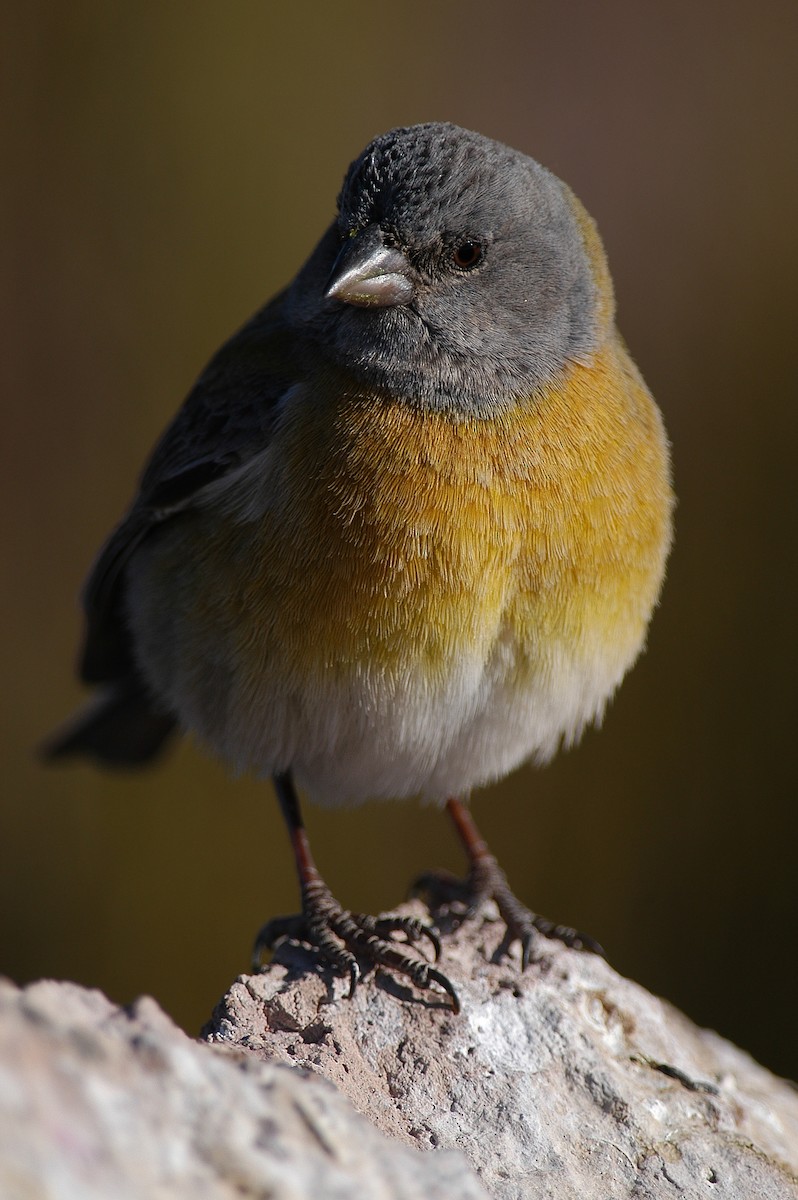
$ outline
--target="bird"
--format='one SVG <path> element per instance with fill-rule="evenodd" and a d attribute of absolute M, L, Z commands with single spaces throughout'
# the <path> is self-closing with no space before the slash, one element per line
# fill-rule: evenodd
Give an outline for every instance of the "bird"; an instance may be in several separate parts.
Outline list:
<path fill-rule="evenodd" d="M 517 898 L 470 814 L 470 794 L 530 761 L 542 765 L 602 718 L 606 704 L 643 648 L 673 536 L 670 449 L 661 414 L 616 328 L 612 280 L 596 224 L 565 183 L 521 151 L 447 122 L 395 127 L 372 141 L 347 169 L 333 221 L 291 283 L 236 332 L 211 359 L 144 467 L 133 503 L 101 550 L 83 592 L 86 628 L 79 675 L 96 690 L 89 704 L 48 744 L 48 758 L 85 757 L 112 768 L 147 764 L 180 732 L 192 735 L 237 771 L 272 779 L 294 853 L 302 911 L 266 922 L 256 941 L 256 955 L 288 938 L 304 945 L 354 989 L 366 964 L 396 974 L 458 1011 L 458 990 L 437 965 L 441 942 L 433 926 L 417 918 L 372 916 L 345 909 L 329 890 L 313 856 L 297 789 L 324 806 L 418 797 L 446 807 L 469 859 L 464 895 L 493 897 L 525 967 L 539 935 L 600 953 L 594 939 L 535 914 Z"/>

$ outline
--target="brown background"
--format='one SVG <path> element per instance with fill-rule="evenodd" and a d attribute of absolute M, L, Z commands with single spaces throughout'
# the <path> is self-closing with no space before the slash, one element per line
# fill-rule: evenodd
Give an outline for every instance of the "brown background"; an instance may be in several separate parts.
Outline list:
<path fill-rule="evenodd" d="M 798 1074 L 795 758 L 796 160 L 798 5 L 719 2 L 430 3 L 282 5 L 266 3 L 74 3 L 20 5 L 3 38 L 2 439 L 3 798 L 0 813 L 0 969 L 20 980 L 51 974 L 98 985 L 122 1002 L 149 990 L 188 1028 L 195 1031 L 233 975 L 247 966 L 251 936 L 265 917 L 295 908 L 296 897 L 284 832 L 268 784 L 228 780 L 222 767 L 185 744 L 162 770 L 121 780 L 81 767 L 45 772 L 31 758 L 33 745 L 82 698 L 70 675 L 80 626 L 75 596 L 97 546 L 127 502 L 144 455 L 212 350 L 294 272 L 330 218 L 343 169 L 372 135 L 398 123 L 448 118 L 523 148 L 568 180 L 598 220 L 613 264 L 622 328 L 665 413 L 675 452 L 679 506 L 676 550 L 646 656 L 627 680 L 601 731 L 541 773 L 527 769 L 475 799 L 476 813 L 522 896 L 541 911 L 590 930 L 607 945 L 613 963 L 784 1073 Z M 340 814 L 308 811 L 319 859 L 343 901 L 368 910 L 393 905 L 422 866 L 460 863 L 454 840 L 437 812 L 390 804 Z"/>

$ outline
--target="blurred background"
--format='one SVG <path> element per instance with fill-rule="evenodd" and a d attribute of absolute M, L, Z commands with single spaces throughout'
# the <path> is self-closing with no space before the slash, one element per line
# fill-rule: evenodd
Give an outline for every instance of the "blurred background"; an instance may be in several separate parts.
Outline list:
<path fill-rule="evenodd" d="M 269 784 L 230 779 L 221 765 L 186 743 L 159 770 L 121 778 L 78 766 L 42 769 L 33 748 L 82 701 L 72 670 L 81 630 L 77 594 L 97 548 L 128 502 L 145 455 L 213 350 L 260 304 L 291 277 L 330 220 L 344 168 L 372 136 L 396 124 L 447 118 L 528 151 L 569 183 L 599 222 L 614 272 L 621 328 L 663 410 L 674 447 L 678 502 L 676 546 L 648 648 L 597 732 L 544 771 L 526 770 L 474 798 L 474 812 L 522 898 L 542 913 L 590 931 L 606 945 L 612 964 L 787 1075 L 798 1076 L 798 880 L 796 876 L 796 343 L 798 8 L 793 0 L 753 6 L 743 0 L 477 3 L 329 4 L 90 2 L 50 5 L 30 1 L 6 17 L 2 82 L 2 402 L 2 801 L 0 805 L 0 970 L 19 981 L 53 975 L 100 987 L 121 1003 L 148 991 L 190 1032 L 196 1032 L 234 976 L 247 968 L 252 937 L 266 917 L 296 909 L 296 888 L 285 835 Z M 394 905 L 420 868 L 462 863 L 442 814 L 410 805 L 385 805 L 338 813 L 306 810 L 320 866 L 343 903 L 373 912 Z"/>

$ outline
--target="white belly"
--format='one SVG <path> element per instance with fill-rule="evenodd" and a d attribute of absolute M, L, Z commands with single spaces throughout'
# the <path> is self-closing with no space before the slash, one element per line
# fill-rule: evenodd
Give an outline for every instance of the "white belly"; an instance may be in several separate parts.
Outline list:
<path fill-rule="evenodd" d="M 512 647 L 498 644 L 487 664 L 461 661 L 444 680 L 432 684 L 417 674 L 390 681 L 373 670 L 348 682 L 324 681 L 301 697 L 284 686 L 247 705 L 249 712 L 269 713 L 267 721 L 254 724 L 240 709 L 226 725 L 227 735 L 220 744 L 218 722 L 209 734 L 219 751 L 245 769 L 254 767 L 265 774 L 289 768 L 314 801 L 323 805 L 355 804 L 371 799 L 415 796 L 441 803 L 503 776 L 529 758 L 545 763 L 563 742 L 573 743 L 589 723 L 600 719 L 605 705 L 631 662 L 603 657 L 579 663 L 559 648 L 549 653 L 539 669 L 520 680 Z"/>

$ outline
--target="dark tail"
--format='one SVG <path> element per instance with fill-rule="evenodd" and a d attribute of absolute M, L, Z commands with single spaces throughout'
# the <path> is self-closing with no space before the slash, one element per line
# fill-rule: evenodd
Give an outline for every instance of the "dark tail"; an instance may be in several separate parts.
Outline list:
<path fill-rule="evenodd" d="M 177 730 L 175 717 L 156 710 L 150 697 L 136 678 L 127 678 L 106 688 L 64 728 L 42 747 L 41 755 L 47 762 L 72 757 L 85 757 L 111 767 L 133 767 L 145 765 L 161 752 L 170 736 Z"/>

